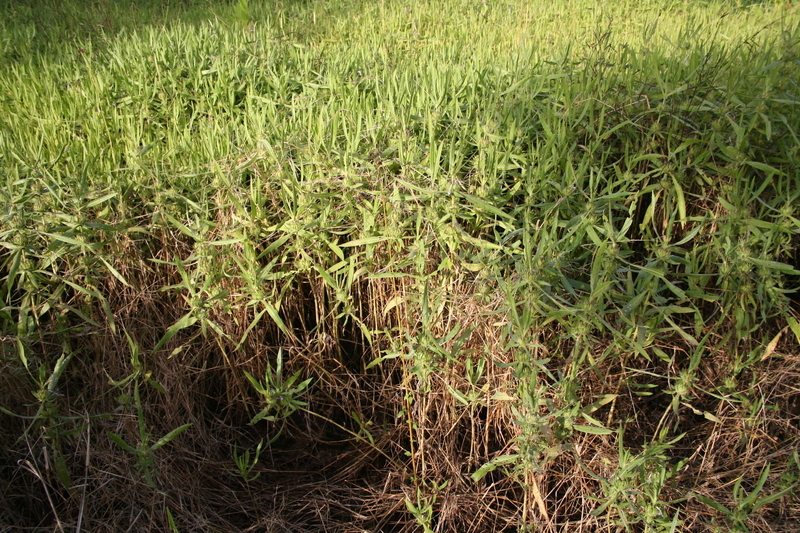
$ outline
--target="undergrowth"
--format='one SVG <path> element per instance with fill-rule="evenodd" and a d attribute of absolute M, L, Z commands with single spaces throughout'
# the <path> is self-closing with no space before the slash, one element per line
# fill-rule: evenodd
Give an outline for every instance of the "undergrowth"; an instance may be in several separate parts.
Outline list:
<path fill-rule="evenodd" d="M 800 155 L 800 18 L 790 5 L 674 1 L 592 6 L 578 2 L 385 1 L 381 2 L 96 2 L 78 1 L 5 3 L 0 8 L 0 386 L 0 529 L 10 531 L 475 531 L 791 531 L 800 520 L 798 438 Z"/>

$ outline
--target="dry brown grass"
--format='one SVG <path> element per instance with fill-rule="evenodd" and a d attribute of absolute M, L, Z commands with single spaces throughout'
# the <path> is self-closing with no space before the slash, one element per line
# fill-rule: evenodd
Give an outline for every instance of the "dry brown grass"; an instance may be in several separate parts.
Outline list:
<path fill-rule="evenodd" d="M 48 457 L 43 428 L 30 431 L 24 439 L 12 440 L 28 422 L 3 413 L 3 522 L 7 531 L 21 528 L 98 531 L 167 531 L 170 512 L 179 531 L 408 532 L 419 530 L 404 501 L 435 495 L 434 532 L 518 531 L 523 522 L 543 532 L 620 530 L 613 516 L 592 514 L 602 499 L 601 478 L 612 478 L 619 467 L 617 435 L 578 434 L 567 440 L 552 443 L 537 472 L 506 475 L 500 468 L 476 483 L 469 475 L 495 456 L 517 452 L 520 429 L 511 399 L 518 385 L 511 368 L 496 365 L 512 362 L 511 352 L 503 347 L 497 314 L 474 294 L 470 283 L 450 282 L 447 303 L 439 310 L 442 332 L 455 322 L 472 330 L 458 356 L 423 383 L 402 357 L 364 371 L 374 356 L 374 346 L 390 346 L 391 339 L 375 338 L 370 348 L 356 330 L 343 327 L 337 344 L 320 331 L 319 322 L 332 319 L 316 300 L 325 290 L 313 279 L 301 284 L 282 309 L 285 322 L 295 325 L 296 344 L 266 326 L 253 330 L 239 351 L 230 344 L 182 332 L 155 354 L 147 351 L 157 343 L 164 324 L 179 319 L 172 295 L 152 289 L 170 284 L 176 274 L 168 268 L 140 263 L 141 269 L 124 272 L 136 290 L 108 281 L 109 302 L 117 319 L 117 334 L 108 329 L 76 338 L 74 348 L 83 355 L 59 390 L 61 446 L 74 483 L 69 492 L 60 485 Z M 701 494 L 733 509 L 730 487 L 737 478 L 750 488 L 766 464 L 774 465 L 763 492 L 777 491 L 793 472 L 778 465 L 789 465 L 798 445 L 798 349 L 787 334 L 767 359 L 736 379 L 750 384 L 736 389 L 739 398 L 710 394 L 725 374 L 728 354 L 709 346 L 714 361 L 705 361 L 690 392 L 694 408 L 713 414 L 719 422 L 681 411 L 680 416 L 664 415 L 670 402 L 663 382 L 681 375 L 680 354 L 690 350 L 678 340 L 669 348 L 676 353 L 674 365 L 656 359 L 649 365 L 632 369 L 633 360 L 609 357 L 577 377 L 577 389 L 587 399 L 615 393 L 617 399 L 592 415 L 612 426 L 623 421 L 626 446 L 635 453 L 665 427 L 684 436 L 671 450 L 673 461 L 687 461 L 664 495 L 687 518 L 685 531 L 710 531 L 714 516 L 690 494 Z M 313 381 L 307 411 L 293 414 L 283 435 L 265 450 L 255 471 L 261 475 L 247 486 L 233 474 L 232 448 L 249 449 L 276 429 L 273 423 L 246 424 L 260 407 L 243 371 L 261 376 L 265 363 L 280 347 L 287 356 L 287 374 L 300 367 Z M 108 383 L 131 373 L 122 328 L 142 347 L 146 369 L 165 391 L 142 387 L 145 418 L 152 435 L 160 435 L 190 421 L 192 427 L 155 456 L 156 488 L 149 487 L 137 472 L 135 458 L 119 449 L 105 434 L 110 430 L 134 442 L 138 426 L 133 411 L 119 408 L 118 391 Z M 373 331 L 392 327 L 396 335 L 408 334 L 416 325 L 408 309 L 398 305 L 394 313 L 376 312 L 408 287 L 396 281 L 372 281 L 360 286 L 359 318 Z M 799 501 L 789 495 L 766 507 L 747 523 L 752 531 L 790 531 L 800 515 Z M 465 393 L 474 390 L 466 378 L 465 356 L 483 352 L 490 360 L 475 402 L 464 407 L 449 390 Z M 33 414 L 29 396 L 10 365 L 2 374 L 5 407 Z M 232 338 L 240 337 L 249 319 L 246 312 L 220 312 L 215 321 Z M 375 445 L 352 436 L 360 431 L 352 414 L 370 423 Z M 637 398 L 635 385 L 655 384 L 656 395 Z M 568 358 L 558 358 L 551 372 L 568 371 Z M 570 349 L 562 343 L 551 344 L 550 352 Z M 600 342 L 593 351 L 601 359 L 604 346 Z"/>

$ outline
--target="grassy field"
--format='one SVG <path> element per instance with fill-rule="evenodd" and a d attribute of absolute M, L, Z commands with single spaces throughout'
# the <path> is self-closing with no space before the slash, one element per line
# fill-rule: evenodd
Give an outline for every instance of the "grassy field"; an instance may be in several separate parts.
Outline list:
<path fill-rule="evenodd" d="M 790 532 L 800 520 L 800 11 L 787 3 L 694 1 L 352 0 L 290 1 L 25 0 L 0 6 L 0 531 L 537 532 Z"/>

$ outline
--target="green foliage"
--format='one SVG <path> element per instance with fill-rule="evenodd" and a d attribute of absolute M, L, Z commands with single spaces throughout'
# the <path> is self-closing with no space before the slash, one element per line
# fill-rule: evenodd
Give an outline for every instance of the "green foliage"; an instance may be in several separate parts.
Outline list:
<path fill-rule="evenodd" d="M 730 508 L 719 503 L 710 497 L 698 494 L 693 495 L 698 500 L 722 514 L 731 531 L 742 533 L 749 533 L 748 520 L 752 514 L 756 513 L 763 507 L 775 501 L 792 492 L 796 486 L 797 482 L 771 494 L 762 495 L 762 490 L 769 477 L 771 465 L 767 464 L 750 492 L 743 488 L 743 477 L 737 478 L 733 485 L 733 499 L 734 505 Z"/>
<path fill-rule="evenodd" d="M 252 473 L 256 465 L 257 467 L 264 442 L 260 441 L 251 457 L 251 453 L 249 449 L 245 451 L 243 455 L 239 455 L 238 448 L 234 444 L 233 457 L 237 470 L 233 473 L 241 478 L 247 486 L 249 492 L 251 483 L 260 476 L 261 472 Z"/>
<path fill-rule="evenodd" d="M 133 406 L 138 429 L 138 444 L 130 444 L 117 434 L 109 431 L 108 436 L 115 444 L 125 451 L 135 455 L 137 468 L 149 486 L 155 488 L 155 483 L 153 475 L 155 471 L 155 459 L 154 452 L 175 439 L 193 424 L 184 424 L 172 430 L 152 444 L 150 444 L 152 436 L 148 429 L 140 393 L 140 382 L 148 383 L 159 392 L 164 393 L 164 389 L 152 378 L 150 372 L 145 372 L 139 354 L 139 347 L 131 337 L 125 332 L 131 354 L 131 363 L 134 371 L 127 377 L 120 381 L 109 380 L 113 386 L 122 388 L 133 382 L 133 398 L 126 394 L 121 395 L 118 399 L 122 411 Z"/>
<path fill-rule="evenodd" d="M 629 531 L 638 524 L 642 524 L 646 531 L 659 532 L 676 532 L 682 523 L 679 518 L 680 512 L 673 508 L 678 502 L 666 502 L 662 500 L 662 494 L 669 482 L 685 465 L 686 461 L 675 461 L 666 455 L 674 445 L 685 436 L 681 435 L 669 441 L 657 440 L 649 444 L 637 454 L 633 454 L 624 446 L 622 430 L 618 433 L 619 463 L 615 471 L 607 479 L 590 472 L 593 477 L 599 477 L 604 496 L 598 499 L 600 504 L 592 513 L 599 516 L 607 512 L 611 522 L 615 522 Z M 666 432 L 662 432 L 662 439 Z"/>
<path fill-rule="evenodd" d="M 445 481 L 440 484 L 435 484 L 432 486 L 423 485 L 416 488 L 415 496 L 413 500 L 406 495 L 405 501 L 406 507 L 412 515 L 419 527 L 421 527 L 424 533 L 433 533 L 434 507 L 437 501 L 438 493 L 446 487 L 449 482 Z"/>
<path fill-rule="evenodd" d="M 246 25 L 251 22 L 251 13 L 249 4 L 248 0 L 238 0 L 235 9 L 235 19 L 239 24 Z"/>
<path fill-rule="evenodd" d="M 263 419 L 272 422 L 282 421 L 299 409 L 306 407 L 306 403 L 297 398 L 304 393 L 313 379 L 309 378 L 293 386 L 303 372 L 299 370 L 288 378 L 284 379 L 283 374 L 283 356 L 282 349 L 278 352 L 276 366 L 273 370 L 271 363 L 267 363 L 263 383 L 245 371 L 245 375 L 256 391 L 261 395 L 264 406 L 259 413 L 254 416 L 250 422 L 251 426 Z"/>
<path fill-rule="evenodd" d="M 227 427 L 233 419 L 268 426 L 270 433 L 253 452 L 232 447 L 236 470 L 256 507 L 259 458 L 288 431 L 304 431 L 301 416 L 384 459 L 393 491 L 401 483 L 407 512 L 424 532 L 445 528 L 449 491 L 498 490 L 498 515 L 518 504 L 520 528 L 542 523 L 579 515 L 599 528 L 677 532 L 694 504 L 715 509 L 735 530 L 749 530 L 755 517 L 797 491 L 793 468 L 771 467 L 712 492 L 688 487 L 712 468 L 685 449 L 726 431 L 749 440 L 791 426 L 790 392 L 761 386 L 790 366 L 797 342 L 800 120 L 800 19 L 795 9 L 771 3 L 656 1 L 635 3 L 419 1 L 34 2 L 0 4 L 0 345 L 4 376 L 1 410 L 32 419 L 21 434 L 40 436 L 65 494 L 75 489 L 80 464 L 73 413 L 83 413 L 135 461 L 148 486 L 155 487 L 156 452 L 192 425 L 163 421 L 152 404 L 166 398 L 227 436 L 249 429 Z M 576 486 L 540 494 L 532 481 L 572 464 Z M 286 374 L 282 348 L 257 379 L 252 373 L 275 345 L 300 354 Z M 764 456 L 786 453 L 786 435 L 752 448 Z M 581 494 L 582 508 L 551 500 L 562 493 Z M 136 431 L 104 426 L 135 418 Z M 255 416 L 245 411 L 254 390 L 259 402 Z M 14 453 L 35 459 L 13 435 Z M 697 492 L 693 500 L 673 498 L 678 489 Z M 178 529 L 169 507 L 164 528 Z M 511 494 L 524 494 L 525 504 L 506 501 Z M 94 376 L 109 374 L 105 390 Z"/>
<path fill-rule="evenodd" d="M 137 467 L 149 486 L 155 487 L 153 475 L 155 468 L 154 452 L 176 438 L 193 424 L 184 424 L 172 430 L 154 443 L 150 444 L 151 435 L 146 426 L 139 390 L 139 384 L 135 382 L 133 399 L 138 424 L 138 444 L 134 445 L 130 444 L 118 435 L 112 432 L 108 433 L 110 439 L 122 449 L 135 455 L 137 463 Z"/>

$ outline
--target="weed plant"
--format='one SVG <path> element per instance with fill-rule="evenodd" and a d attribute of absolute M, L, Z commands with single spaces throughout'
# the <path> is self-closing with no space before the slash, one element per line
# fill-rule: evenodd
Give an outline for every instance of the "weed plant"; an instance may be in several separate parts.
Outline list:
<path fill-rule="evenodd" d="M 798 444 L 800 336 L 800 14 L 789 2 L 548 2 L 457 0 L 167 2 L 27 1 L 0 4 L 0 529 L 4 531 L 540 531 L 792 531 L 800 521 Z"/>

